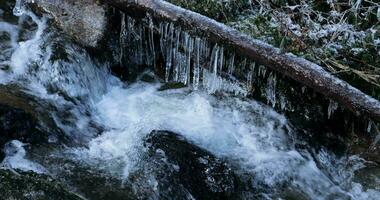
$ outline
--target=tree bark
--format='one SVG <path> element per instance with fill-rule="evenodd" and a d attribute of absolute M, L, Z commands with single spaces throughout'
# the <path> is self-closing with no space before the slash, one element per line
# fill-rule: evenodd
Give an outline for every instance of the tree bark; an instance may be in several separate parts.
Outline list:
<path fill-rule="evenodd" d="M 324 70 L 321 66 L 304 59 L 288 53 L 283 53 L 279 49 L 267 44 L 253 38 L 214 20 L 194 12 L 182 8 L 161 0 L 102 0 L 110 5 L 132 16 L 140 16 L 148 13 L 155 19 L 168 21 L 180 26 L 201 37 L 205 37 L 209 40 L 216 43 L 222 44 L 235 49 L 240 54 L 260 64 L 264 65 L 293 79 L 313 89 L 340 104 L 357 115 L 366 116 L 380 122 L 380 102 L 343 81 Z"/>

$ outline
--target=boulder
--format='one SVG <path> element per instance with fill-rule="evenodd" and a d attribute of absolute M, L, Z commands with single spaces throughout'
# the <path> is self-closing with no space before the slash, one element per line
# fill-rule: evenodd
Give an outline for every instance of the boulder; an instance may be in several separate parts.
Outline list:
<path fill-rule="evenodd" d="M 98 43 L 104 36 L 107 24 L 106 9 L 95 0 L 80 0 L 82 1 L 74 0 L 27 0 L 30 4 L 32 1 L 32 5 L 35 5 L 43 11 L 51 15 L 56 23 L 63 31 L 74 39 L 82 45 L 92 47 L 96 47 Z"/>
<path fill-rule="evenodd" d="M 145 179 L 146 185 L 151 185 L 155 189 L 150 193 L 148 198 L 154 197 L 161 199 L 205 199 L 209 200 L 214 199 L 231 199 L 235 198 L 238 190 L 238 178 L 230 167 L 220 159 L 216 157 L 206 150 L 199 147 L 193 144 L 178 134 L 167 131 L 154 131 L 145 139 L 145 145 L 148 150 L 148 155 L 147 164 L 143 167 L 145 172 L 136 173 L 130 177 L 132 184 L 139 188 L 134 189 L 139 192 L 144 192 L 144 185 L 141 180 Z M 143 174 L 143 178 L 138 176 Z M 137 196 L 145 196 L 141 194 Z"/>

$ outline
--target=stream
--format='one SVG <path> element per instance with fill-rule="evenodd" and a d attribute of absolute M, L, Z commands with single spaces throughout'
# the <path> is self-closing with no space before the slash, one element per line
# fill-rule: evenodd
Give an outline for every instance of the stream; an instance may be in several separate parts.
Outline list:
<path fill-rule="evenodd" d="M 264 104 L 241 95 L 247 89 L 236 84 L 226 83 L 212 75 L 213 83 L 177 88 L 171 88 L 148 70 L 139 75 L 135 82 L 124 82 L 111 72 L 109 64 L 93 58 L 86 50 L 64 36 L 53 26 L 48 18 L 39 16 L 19 6 L 12 10 L 13 3 L 2 3 L 0 9 L 0 91 L 18 98 L 0 97 L 0 103 L 26 110 L 37 120 L 43 135 L 41 141 L 31 143 L 23 138 L 12 138 L 3 147 L 4 157 L 0 168 L 21 171 L 30 171 L 52 177 L 81 198 L 86 199 L 130 199 L 316 199 L 380 199 L 380 171 L 377 165 L 356 155 L 337 155 L 326 148 L 315 148 L 300 137 L 286 117 Z M 200 180 L 184 180 L 188 177 L 204 177 Z M 161 135 L 155 136 L 154 131 L 166 131 Z M 186 154 L 185 149 L 189 149 L 195 154 Z M 205 191 L 216 195 L 208 197 Z M 115 196 L 107 196 L 107 192 L 112 192 Z M 190 170 L 186 168 L 190 165 L 194 165 Z M 194 173 L 206 173 L 201 176 Z"/>

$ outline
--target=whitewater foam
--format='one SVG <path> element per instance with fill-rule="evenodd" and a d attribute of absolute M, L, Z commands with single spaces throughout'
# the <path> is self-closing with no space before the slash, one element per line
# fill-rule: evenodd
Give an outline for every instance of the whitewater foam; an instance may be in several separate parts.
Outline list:
<path fill-rule="evenodd" d="M 23 171 L 32 171 L 41 174 L 46 174 L 48 173 L 46 169 L 41 165 L 25 158 L 26 156 L 26 151 L 24 148 L 25 144 L 17 140 L 13 140 L 4 145 L 4 151 L 6 156 L 2 162 L 0 163 L 0 167 L 10 169 L 15 169 Z"/>
<path fill-rule="evenodd" d="M 221 158 L 228 160 L 232 163 L 238 163 L 243 170 L 250 173 L 253 178 L 252 187 L 264 187 L 275 188 L 284 184 L 303 192 L 313 199 L 325 199 L 334 196 L 338 198 L 356 197 L 362 195 L 356 191 L 362 188 L 351 182 L 351 176 L 340 174 L 347 173 L 352 175 L 353 171 L 339 171 L 335 176 L 339 176 L 351 185 L 342 188 L 320 169 L 310 155 L 302 155 L 293 147 L 292 132 L 288 127 L 286 118 L 266 106 L 251 100 L 244 100 L 226 95 L 218 96 L 211 96 L 205 91 L 192 91 L 188 89 L 158 91 L 159 84 L 136 83 L 125 88 L 121 87 L 114 87 L 96 104 L 97 118 L 109 130 L 90 142 L 87 148 L 83 148 L 71 150 L 80 160 L 124 176 L 125 180 L 130 173 L 137 169 L 144 154 L 143 139 L 153 130 L 168 130 L 181 134 L 190 141 L 206 149 Z M 378 195 L 376 191 L 369 190 L 369 196 Z M 337 158 L 325 158 L 333 161 Z M 329 168 L 335 168 L 332 164 Z"/>

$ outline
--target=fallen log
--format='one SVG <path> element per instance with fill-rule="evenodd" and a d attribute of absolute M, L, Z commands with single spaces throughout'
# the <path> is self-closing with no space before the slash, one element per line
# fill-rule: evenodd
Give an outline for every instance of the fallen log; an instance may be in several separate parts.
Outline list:
<path fill-rule="evenodd" d="M 288 53 L 284 53 L 279 49 L 267 44 L 253 38 L 214 20 L 194 12 L 182 8 L 161 0 L 102 0 L 110 5 L 132 16 L 139 16 L 148 14 L 155 19 L 169 21 L 186 29 L 193 34 L 204 37 L 213 42 L 225 45 L 236 50 L 240 54 L 260 64 L 264 65 L 297 81 L 300 83 L 309 87 L 340 104 L 357 115 L 370 117 L 376 121 L 380 121 L 380 102 L 343 81 L 324 70 L 321 66 L 304 59 Z"/>

